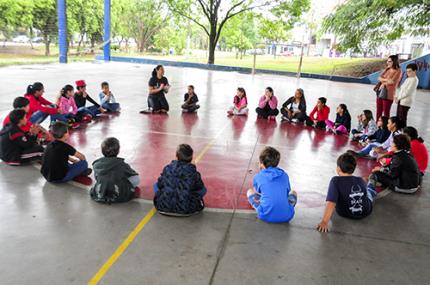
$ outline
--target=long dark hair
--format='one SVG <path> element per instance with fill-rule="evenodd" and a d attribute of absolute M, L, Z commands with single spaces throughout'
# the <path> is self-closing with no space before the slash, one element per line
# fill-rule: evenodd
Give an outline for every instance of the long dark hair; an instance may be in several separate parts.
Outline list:
<path fill-rule="evenodd" d="M 417 140 L 421 143 L 424 143 L 424 141 L 420 136 L 419 138 L 417 130 L 414 127 L 410 126 L 408 126 L 403 129 L 403 133 L 409 136 L 411 140 Z"/>
<path fill-rule="evenodd" d="M 380 119 L 382 122 L 382 129 L 384 130 L 388 130 L 388 126 L 387 128 L 388 122 L 388 117 L 384 116 L 381 116 Z"/>
<path fill-rule="evenodd" d="M 374 119 L 373 116 L 373 114 L 371 110 L 363 110 L 363 113 L 366 118 L 366 127 L 370 121 Z"/>
<path fill-rule="evenodd" d="M 399 69 L 400 67 L 398 55 L 390 55 L 389 57 L 392 61 L 393 62 L 392 67 L 395 69 Z"/>
<path fill-rule="evenodd" d="M 60 91 L 60 96 L 66 97 L 68 96 L 66 96 L 67 92 L 75 90 L 74 89 L 74 87 L 73 86 L 68 84 L 69 85 L 65 85 Z"/>
<path fill-rule="evenodd" d="M 246 92 L 244 88 L 242 87 L 238 87 L 237 90 L 238 91 L 242 93 L 243 93 L 243 97 L 247 98 L 246 97 Z M 238 96 L 236 95 L 234 98 L 234 102 L 235 104 L 239 103 L 240 100 Z"/>
<path fill-rule="evenodd" d="M 266 91 L 267 89 L 271 94 L 272 92 L 272 97 L 274 94 L 274 92 L 272 87 L 266 87 Z"/>
<path fill-rule="evenodd" d="M 37 91 L 40 91 L 44 89 L 44 87 L 42 83 L 40 82 L 36 82 L 30 85 L 28 85 L 26 94 L 34 95 Z"/>
<path fill-rule="evenodd" d="M 339 107 L 343 110 L 344 110 L 344 114 L 343 115 L 347 117 L 351 117 L 346 105 L 347 104 L 342 104 L 344 103 L 340 104 L 339 103 Z"/>
<path fill-rule="evenodd" d="M 396 116 L 393 116 L 388 119 L 392 122 L 392 123 L 396 125 L 396 131 L 402 129 L 402 123 L 400 119 Z"/>
<path fill-rule="evenodd" d="M 157 77 L 157 71 L 161 68 L 163 68 L 163 66 L 161 65 L 157 65 L 152 72 L 152 77 Z"/>

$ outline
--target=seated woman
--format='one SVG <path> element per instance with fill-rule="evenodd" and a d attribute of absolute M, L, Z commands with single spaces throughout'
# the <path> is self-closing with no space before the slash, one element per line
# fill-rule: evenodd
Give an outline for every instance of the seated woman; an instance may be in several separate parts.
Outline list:
<path fill-rule="evenodd" d="M 268 86 L 265 90 L 265 94 L 261 97 L 259 101 L 259 105 L 256 109 L 257 115 L 258 113 L 258 118 L 262 118 L 270 120 L 275 120 L 277 115 L 279 114 L 279 110 L 277 109 L 278 101 L 276 97 L 272 88 Z"/>
<path fill-rule="evenodd" d="M 148 83 L 148 110 L 144 110 L 139 113 L 167 113 L 169 110 L 169 105 L 165 96 L 165 95 L 169 90 L 170 86 L 168 81 L 166 77 L 164 77 L 164 68 L 162 65 L 158 65 L 153 71 L 150 79 Z"/>
<path fill-rule="evenodd" d="M 411 146 L 409 136 L 402 134 L 394 136 L 391 151 L 393 155 L 391 163 L 387 168 L 378 167 L 374 168 L 368 182 L 374 186 L 379 182 L 383 187 L 387 187 L 397 192 L 409 194 L 415 193 L 419 187 L 421 178 L 421 174 L 416 161 L 410 153 Z"/>
<path fill-rule="evenodd" d="M 295 91 L 295 95 L 291 97 L 282 105 L 281 112 L 283 116 L 282 115 L 282 120 L 285 120 L 291 122 L 304 122 L 306 119 L 306 102 L 303 89 L 299 88 Z"/>

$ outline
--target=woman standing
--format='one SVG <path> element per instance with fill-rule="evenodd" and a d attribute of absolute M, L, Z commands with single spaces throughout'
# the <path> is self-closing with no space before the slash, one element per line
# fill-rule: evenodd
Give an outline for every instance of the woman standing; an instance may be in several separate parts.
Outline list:
<path fill-rule="evenodd" d="M 402 75 L 397 55 L 391 55 L 387 60 L 387 68 L 383 72 L 378 79 L 380 83 L 379 90 L 381 93 L 385 87 L 386 89 L 386 98 L 377 97 L 377 114 L 376 119 L 378 120 L 382 115 L 390 118 L 390 111 L 394 98 L 396 94 L 396 89 L 400 82 Z"/>
<path fill-rule="evenodd" d="M 141 111 L 140 113 L 167 113 L 169 110 L 169 105 L 166 99 L 165 95 L 169 90 L 170 86 L 166 77 L 164 77 L 164 69 L 162 65 L 159 65 L 153 70 L 151 79 L 149 81 L 148 86 L 148 110 Z"/>

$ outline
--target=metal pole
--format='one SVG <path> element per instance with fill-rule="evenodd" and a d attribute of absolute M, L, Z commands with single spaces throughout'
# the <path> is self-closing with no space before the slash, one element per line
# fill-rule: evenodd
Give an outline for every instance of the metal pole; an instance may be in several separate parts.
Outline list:
<path fill-rule="evenodd" d="M 304 50 L 304 45 L 302 41 L 301 46 L 301 51 L 299 64 L 298 68 L 297 77 L 298 80 L 300 78 L 301 74 L 302 63 Z"/>
<path fill-rule="evenodd" d="M 111 59 L 111 51 L 110 47 L 111 41 L 111 0 L 104 0 L 104 35 L 103 39 L 104 43 L 103 44 L 104 60 L 106 61 L 110 61 Z"/>
<path fill-rule="evenodd" d="M 57 0 L 58 25 L 58 35 L 59 37 L 58 41 L 59 47 L 59 62 L 62 63 L 67 63 L 67 26 L 66 5 L 66 0 Z"/>
<path fill-rule="evenodd" d="M 255 75 L 256 73 L 256 50 L 254 47 L 253 62 L 252 75 Z"/>

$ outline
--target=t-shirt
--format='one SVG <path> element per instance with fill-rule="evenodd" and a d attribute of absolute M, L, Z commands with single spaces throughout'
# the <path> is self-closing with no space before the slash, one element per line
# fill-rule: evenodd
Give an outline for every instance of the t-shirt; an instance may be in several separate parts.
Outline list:
<path fill-rule="evenodd" d="M 162 84 L 168 85 L 169 84 L 167 79 L 166 77 L 162 77 L 160 80 L 158 77 L 151 77 L 148 83 L 148 85 L 155 88 L 156 89 L 158 89 L 161 85 Z M 150 94 L 150 96 L 161 96 L 165 94 L 164 90 L 162 90 L 157 93 Z"/>
<path fill-rule="evenodd" d="M 300 112 L 299 105 L 301 103 L 292 103 L 292 111 L 295 112 Z"/>
<path fill-rule="evenodd" d="M 197 95 L 196 96 L 195 92 L 193 96 L 188 104 L 195 104 L 199 101 Z M 189 99 L 189 95 L 190 94 L 186 93 L 184 95 L 184 102 L 188 100 Z"/>
<path fill-rule="evenodd" d="M 70 145 L 59 140 L 55 140 L 48 145 L 45 150 L 43 158 L 42 163 L 41 173 L 49 182 L 62 180 L 66 175 L 68 171 L 69 157 L 76 154 L 76 149 Z"/>
<path fill-rule="evenodd" d="M 372 210 L 372 202 L 368 199 L 367 192 L 367 187 L 364 181 L 361 177 L 349 176 L 334 176 L 330 182 L 326 200 L 331 202 L 336 203 L 336 212 L 341 216 L 356 219 L 364 218 L 370 214 Z"/>
<path fill-rule="evenodd" d="M 86 106 L 86 102 L 87 100 L 91 103 L 98 108 L 100 108 L 100 105 L 93 99 L 87 94 L 88 95 L 84 97 L 82 93 L 76 92 L 74 95 L 74 100 L 77 107 L 78 108 L 84 107 Z"/>

